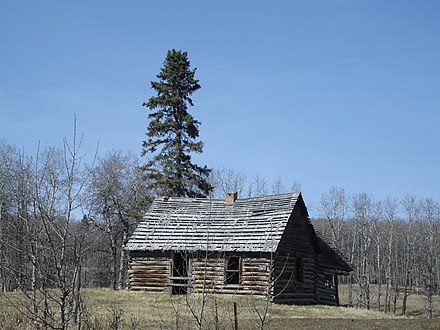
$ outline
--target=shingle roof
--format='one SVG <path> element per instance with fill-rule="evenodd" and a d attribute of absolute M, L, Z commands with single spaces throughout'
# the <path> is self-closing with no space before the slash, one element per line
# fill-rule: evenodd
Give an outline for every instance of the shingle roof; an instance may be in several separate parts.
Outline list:
<path fill-rule="evenodd" d="M 148 251 L 232 251 L 275 252 L 290 216 L 300 196 L 299 192 L 279 195 L 242 199 L 237 199 L 233 205 L 227 205 L 224 199 L 188 198 L 156 198 L 131 237 L 127 245 L 127 250 Z"/>
<path fill-rule="evenodd" d="M 319 262 L 321 266 L 328 268 L 332 268 L 338 270 L 348 273 L 353 270 L 350 264 L 336 246 L 324 235 L 318 231 L 315 230 L 318 240 L 318 245 L 321 251 L 321 257 Z"/>

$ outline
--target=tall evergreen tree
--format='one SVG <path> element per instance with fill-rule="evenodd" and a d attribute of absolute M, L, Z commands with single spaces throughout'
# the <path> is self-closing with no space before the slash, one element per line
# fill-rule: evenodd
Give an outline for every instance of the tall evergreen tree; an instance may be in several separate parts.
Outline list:
<path fill-rule="evenodd" d="M 146 132 L 147 138 L 142 144 L 143 150 L 142 155 L 151 155 L 150 160 L 143 166 L 143 170 L 151 184 L 151 188 L 159 194 L 167 196 L 190 197 L 206 197 L 212 188 L 207 179 L 210 171 L 206 166 L 201 167 L 193 163 L 191 159 L 191 153 L 202 153 L 203 143 L 196 140 L 199 136 L 199 123 L 188 111 L 188 107 L 193 105 L 191 95 L 201 87 L 195 77 L 196 69 L 190 69 L 190 62 L 187 56 L 187 52 L 172 50 L 168 51 L 162 68 L 157 77 L 160 81 L 152 81 L 151 86 L 158 94 L 142 104 L 152 111 L 148 116 L 150 121 Z"/>

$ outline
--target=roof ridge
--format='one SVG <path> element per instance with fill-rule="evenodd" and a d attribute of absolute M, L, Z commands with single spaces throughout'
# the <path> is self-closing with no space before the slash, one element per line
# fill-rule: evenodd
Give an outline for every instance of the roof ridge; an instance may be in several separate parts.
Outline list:
<path fill-rule="evenodd" d="M 187 200 L 191 201 L 193 200 L 208 201 L 206 200 L 215 201 L 223 201 L 226 199 L 222 198 L 199 197 L 182 197 L 172 196 L 168 197 L 164 196 L 160 195 L 162 196 L 156 196 L 153 201 L 159 201 L 164 202 L 172 200 Z M 239 196 L 236 200 L 246 201 L 250 200 L 267 199 L 272 199 L 278 197 L 299 197 L 300 194 L 301 196 L 301 192 L 287 192 L 289 193 L 284 193 L 268 195 L 257 196 L 240 198 Z"/>

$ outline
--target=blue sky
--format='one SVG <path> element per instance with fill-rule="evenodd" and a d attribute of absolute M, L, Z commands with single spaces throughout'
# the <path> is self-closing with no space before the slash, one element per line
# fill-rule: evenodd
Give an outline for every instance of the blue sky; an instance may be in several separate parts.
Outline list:
<path fill-rule="evenodd" d="M 163 63 L 167 50 L 173 48 L 187 51 L 202 87 L 193 97 L 195 105 L 190 111 L 201 123 L 201 139 L 205 142 L 204 153 L 196 157 L 198 163 L 217 168 L 230 167 L 251 177 L 256 174 L 265 178 L 270 186 L 279 176 L 288 189 L 294 181 L 300 182 L 312 215 L 318 212 L 320 196 L 332 186 L 343 186 L 349 194 L 368 192 L 380 199 L 389 195 L 400 199 L 405 193 L 440 200 L 439 150 L 440 134 L 440 36 L 440 1 L 370 0 L 204 1 L 18 1 L 3 0 L 0 5 L 0 36 L 2 45 L 0 55 L 0 138 L 32 153 L 38 144 L 60 146 L 63 137 L 70 137 L 75 112 L 79 131 L 84 134 L 84 152 L 92 155 L 98 143 L 101 156 L 114 148 L 139 155 L 147 124 L 148 110 L 140 105 L 154 94 L 150 86 Z"/>

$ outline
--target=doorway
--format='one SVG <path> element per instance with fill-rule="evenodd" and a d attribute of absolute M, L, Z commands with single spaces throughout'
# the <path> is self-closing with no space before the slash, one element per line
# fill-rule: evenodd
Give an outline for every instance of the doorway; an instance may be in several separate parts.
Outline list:
<path fill-rule="evenodd" d="M 188 293 L 189 281 L 189 257 L 185 254 L 178 252 L 173 253 L 172 260 L 172 275 L 170 279 L 171 289 L 171 294 L 175 295 L 178 294 L 184 294 Z"/>

